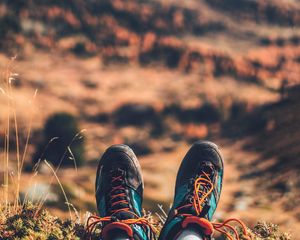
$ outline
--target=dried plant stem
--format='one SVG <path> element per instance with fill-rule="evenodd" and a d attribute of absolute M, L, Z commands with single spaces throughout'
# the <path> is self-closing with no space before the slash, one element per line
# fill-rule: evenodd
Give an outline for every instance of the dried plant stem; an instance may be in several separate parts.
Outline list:
<path fill-rule="evenodd" d="M 45 160 L 44 159 L 45 164 L 50 168 L 54 175 L 61 189 L 65 199 L 66 203 L 67 204 L 70 216 L 71 221 L 72 219 L 72 215 L 69 201 L 68 200 L 67 196 L 61 183 L 56 173 L 50 164 Z"/>
<path fill-rule="evenodd" d="M 27 151 L 29 144 L 29 143 L 32 127 L 33 113 L 31 109 L 31 111 L 29 125 L 27 130 L 26 139 L 24 150 L 21 162 L 21 171 L 22 171 L 25 160 L 26 159 Z M 33 96 L 33 100 L 35 100 L 37 95 L 37 88 Z"/>
<path fill-rule="evenodd" d="M 9 65 L 6 70 L 5 77 L 4 81 L 5 81 L 7 105 L 7 109 L 6 122 L 7 123 L 5 131 L 5 139 L 4 158 L 5 158 L 4 163 L 4 182 L 3 186 L 4 190 L 4 194 L 5 208 L 8 209 L 8 202 L 9 204 L 8 198 L 9 178 L 9 160 L 10 144 L 9 146 L 10 140 L 10 114 L 11 104 L 9 92 L 10 86 L 9 88 L 10 82 L 9 80 L 10 76 L 10 65 Z"/>
<path fill-rule="evenodd" d="M 19 136 L 18 127 L 16 111 L 15 112 L 15 107 L 13 107 L 13 111 L 14 125 L 15 130 L 16 144 L 16 148 L 17 156 L 16 154 L 17 162 L 17 183 L 15 195 L 15 207 L 17 207 L 19 203 L 19 199 L 20 185 L 21 172 L 20 163 L 20 153 Z M 11 85 L 10 87 L 11 92 L 12 94 Z"/>

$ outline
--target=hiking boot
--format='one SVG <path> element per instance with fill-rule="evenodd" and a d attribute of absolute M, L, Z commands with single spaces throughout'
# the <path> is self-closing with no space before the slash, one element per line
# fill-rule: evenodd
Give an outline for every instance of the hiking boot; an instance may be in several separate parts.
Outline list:
<path fill-rule="evenodd" d="M 148 220 L 142 217 L 143 183 L 140 165 L 133 151 L 127 145 L 113 145 L 105 151 L 99 163 L 96 178 L 96 199 L 99 216 L 92 216 L 88 221 L 88 231 L 93 233 L 93 230 L 97 224 L 101 224 L 102 229 L 101 234 L 103 240 L 111 239 L 117 234 L 125 235 L 130 239 L 140 240 L 142 239 L 153 239 L 153 232 L 149 223 Z"/>
<path fill-rule="evenodd" d="M 164 240 L 176 239 L 185 228 L 193 228 L 200 233 L 203 239 L 210 239 L 213 232 L 214 227 L 211 221 L 213 215 L 217 207 L 220 196 L 222 186 L 223 170 L 223 161 L 217 146 L 213 143 L 206 141 L 199 141 L 194 143 L 184 158 L 182 162 L 177 175 L 174 200 L 173 204 L 165 224 L 161 232 L 159 239 Z"/>

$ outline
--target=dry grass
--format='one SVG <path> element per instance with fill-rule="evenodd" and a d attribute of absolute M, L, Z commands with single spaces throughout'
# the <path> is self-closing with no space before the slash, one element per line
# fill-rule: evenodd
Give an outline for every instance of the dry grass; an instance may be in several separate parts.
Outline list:
<path fill-rule="evenodd" d="M 47 198 L 47 194 L 34 203 L 28 201 L 26 192 L 24 199 L 20 200 L 20 191 L 23 179 L 22 173 L 27 154 L 32 128 L 32 117 L 33 119 L 32 108 L 28 109 L 31 115 L 26 128 L 21 130 L 25 131 L 25 139 L 20 131 L 18 121 L 16 101 L 18 96 L 14 91 L 14 82 L 18 74 L 14 72 L 14 64 L 15 58 L 12 57 L 1 77 L 0 87 L 1 101 L 6 102 L 3 118 L 4 125 L 3 136 L 3 151 L 1 154 L 2 160 L 0 164 L 3 176 L 1 188 L 0 203 L 0 239 L 82 239 L 82 233 L 84 226 L 79 224 L 80 218 L 77 211 L 74 206 L 70 203 L 58 176 L 59 166 L 55 170 L 45 159 L 44 161 L 53 174 L 49 180 L 49 186 L 53 185 L 55 179 L 59 184 L 69 211 L 69 216 L 70 220 L 64 222 L 58 218 L 50 215 L 44 208 L 44 204 Z M 38 164 L 34 167 L 28 184 L 32 184 L 33 180 L 39 175 Z M 37 92 L 36 90 L 29 101 L 31 106 L 36 97 Z M 69 146 L 66 150 L 73 156 Z M 74 136 L 74 139 L 80 136 L 81 132 Z M 76 220 L 72 216 L 75 215 Z"/>

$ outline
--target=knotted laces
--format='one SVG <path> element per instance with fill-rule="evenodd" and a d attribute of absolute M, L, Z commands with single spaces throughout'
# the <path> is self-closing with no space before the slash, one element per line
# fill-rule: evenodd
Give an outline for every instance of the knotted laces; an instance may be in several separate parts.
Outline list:
<path fill-rule="evenodd" d="M 188 208 L 193 207 L 195 210 L 198 217 L 203 209 L 204 204 L 207 200 L 207 197 L 213 192 L 214 186 L 211 180 L 210 173 L 203 171 L 202 172 L 199 177 L 196 178 L 194 182 L 194 188 L 191 201 L 185 205 L 181 206 L 176 209 L 177 215 L 186 217 L 193 216 L 192 214 L 178 213 L 184 208 Z M 248 233 L 247 228 L 244 223 L 240 220 L 235 218 L 231 218 L 221 222 L 211 222 L 213 229 L 223 234 L 230 240 L 241 240 L 240 235 L 236 229 L 230 224 L 235 223 L 240 225 L 243 236 L 243 239 L 252 239 L 251 235 Z"/>
<path fill-rule="evenodd" d="M 87 223 L 87 231 L 88 239 L 92 239 L 92 233 L 96 230 L 97 226 L 103 227 L 107 223 L 117 222 L 122 223 L 128 225 L 133 225 L 135 224 L 141 226 L 144 231 L 147 232 L 147 226 L 150 231 L 150 238 L 154 240 L 157 232 L 156 228 L 153 224 L 148 218 L 138 216 L 137 214 L 130 210 L 128 200 L 126 196 L 124 174 L 121 170 L 117 169 L 117 174 L 111 178 L 112 187 L 109 193 L 110 197 L 109 201 L 110 203 L 110 207 L 109 216 L 101 217 L 96 215 L 92 215 L 88 218 Z M 127 215 L 132 216 L 132 218 L 126 219 L 119 219 L 115 216 L 118 214 L 123 214 Z M 112 170 L 110 174 L 114 174 Z"/>

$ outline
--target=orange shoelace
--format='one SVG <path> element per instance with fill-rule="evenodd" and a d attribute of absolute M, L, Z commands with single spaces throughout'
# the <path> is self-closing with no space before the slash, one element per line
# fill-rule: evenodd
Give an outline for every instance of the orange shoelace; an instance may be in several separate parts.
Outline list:
<path fill-rule="evenodd" d="M 213 222 L 212 224 L 215 230 L 223 234 L 230 240 L 234 240 L 234 239 L 226 230 L 226 228 L 232 231 L 235 237 L 235 239 L 240 240 L 239 234 L 235 228 L 228 223 L 233 222 L 235 222 L 239 224 L 243 233 L 243 237 L 249 240 L 252 240 L 252 238 L 250 234 L 248 234 L 247 229 L 247 228 L 243 222 L 238 219 L 234 218 L 231 218 L 226 220 L 222 223 Z"/>
<path fill-rule="evenodd" d="M 97 225 L 100 224 L 100 226 L 103 226 L 103 223 L 107 223 L 112 222 L 113 218 L 113 216 L 101 217 L 94 215 L 93 215 L 89 217 L 87 221 L 87 230 L 89 237 L 90 235 L 90 239 L 92 238 L 92 234 L 94 231 Z M 135 224 L 140 225 L 145 231 L 145 227 L 148 226 L 151 230 L 153 234 L 157 234 L 157 230 L 153 225 L 148 219 L 143 217 L 139 217 L 139 216 L 130 211 L 131 212 L 127 211 L 131 214 L 135 215 L 136 218 L 121 220 L 117 221 L 128 225 L 132 225 Z"/>
<path fill-rule="evenodd" d="M 194 185 L 193 199 L 192 203 L 187 204 L 178 208 L 177 207 L 177 211 L 183 208 L 193 206 L 196 211 L 198 217 L 203 209 L 202 205 L 206 200 L 207 197 L 212 193 L 214 186 L 210 179 L 209 174 L 202 172 L 202 174 L 195 180 Z M 252 239 L 251 235 L 247 232 L 247 228 L 243 222 L 238 219 L 234 218 L 230 218 L 221 223 L 215 222 L 211 222 L 212 225 L 214 229 L 222 234 L 223 234 L 230 240 L 240 240 L 239 234 L 237 231 L 230 223 L 237 223 L 240 225 L 243 235 L 248 239 Z M 182 216 L 193 216 L 190 214 L 179 214 Z M 233 233 L 234 237 L 229 233 Z"/>
<path fill-rule="evenodd" d="M 129 213 L 135 217 L 135 218 L 128 219 L 122 220 L 118 220 L 119 223 L 123 223 L 129 225 L 135 224 L 139 225 L 145 230 L 147 226 L 149 227 L 151 231 L 153 236 L 157 233 L 157 229 L 154 226 L 148 219 L 143 217 L 139 217 L 138 215 L 131 211 L 129 207 L 123 207 L 124 208 L 114 209 L 110 210 L 111 215 L 110 216 L 102 217 L 95 215 L 90 216 L 87 221 L 87 232 L 89 236 L 89 239 L 92 239 L 92 234 L 95 230 L 97 225 L 101 224 L 99 225 L 102 227 L 104 223 L 107 223 L 115 221 L 114 216 L 118 213 L 122 212 Z M 126 199 L 126 192 L 116 193 L 120 190 L 125 190 L 124 186 L 121 185 L 123 184 L 120 184 L 113 187 L 112 188 L 110 192 L 111 197 L 110 200 L 112 209 L 116 205 L 120 204 L 124 204 L 128 206 L 128 202 Z M 117 177 L 112 177 L 112 183 L 116 182 L 117 181 L 122 181 L 122 176 L 115 176 Z M 121 198 L 124 197 L 124 199 L 116 201 L 115 201 L 117 198 Z"/>
<path fill-rule="evenodd" d="M 205 200 L 213 190 L 213 184 L 210 179 L 208 174 L 204 172 L 203 171 L 203 175 L 196 179 L 194 183 L 193 202 L 182 206 L 176 209 L 179 210 L 181 210 L 180 209 L 193 206 L 196 211 L 197 215 L 200 215 L 201 212 L 203 207 L 202 208 L 202 204 L 206 201 Z M 201 188 L 202 186 L 202 190 Z"/>
<path fill-rule="evenodd" d="M 119 190 L 125 190 L 125 189 L 122 185 L 118 185 L 114 187 L 113 186 L 110 192 L 111 197 L 110 201 L 111 203 L 111 207 L 113 207 L 119 204 L 125 203 L 124 204 L 128 205 L 128 201 L 126 199 L 126 194 L 123 192 L 118 194 L 114 193 L 117 192 Z M 112 210 L 111 211 L 112 214 L 122 211 L 128 211 L 131 209 L 127 208 L 120 208 L 122 209 Z M 112 183 L 117 182 L 115 181 L 121 180 L 122 182 L 122 176 L 115 176 L 117 177 L 112 177 Z M 125 199 L 116 201 L 114 201 L 114 200 L 119 197 L 125 197 Z"/>

